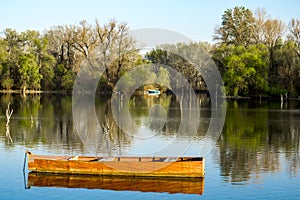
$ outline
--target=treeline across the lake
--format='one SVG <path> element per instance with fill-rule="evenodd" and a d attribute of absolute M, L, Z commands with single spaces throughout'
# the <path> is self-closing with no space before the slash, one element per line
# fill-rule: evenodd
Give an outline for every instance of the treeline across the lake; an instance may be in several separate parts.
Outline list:
<path fill-rule="evenodd" d="M 244 7 L 234 7 L 236 8 L 226 10 L 222 16 L 222 22 L 220 26 L 216 28 L 214 38 L 217 44 L 211 44 L 202 42 L 190 44 L 179 44 L 175 45 L 176 52 L 180 55 L 184 54 L 185 49 L 196 50 L 195 46 L 207 50 L 217 66 L 221 74 L 226 90 L 227 96 L 250 96 L 254 97 L 287 95 L 290 97 L 295 97 L 300 96 L 300 19 L 291 19 L 287 25 L 279 19 L 274 19 L 268 16 L 265 9 L 258 9 L 254 12 Z M 188 79 L 190 83 L 201 82 L 197 73 L 190 69 L 187 64 L 182 64 L 182 59 L 174 58 L 174 55 L 170 56 L 167 52 L 160 49 L 155 49 L 147 55 L 148 59 L 154 62 L 159 62 L 179 68 L 189 75 Z"/>
<path fill-rule="evenodd" d="M 286 93 L 290 96 L 300 96 L 300 19 L 291 19 L 287 25 L 279 19 L 269 17 L 265 9 L 258 9 L 254 12 L 242 7 L 234 7 L 236 8 L 226 10 L 222 16 L 222 22 L 219 28 L 217 28 L 214 38 L 218 43 L 213 50 L 213 58 L 220 70 L 225 84 L 228 95 L 241 96 L 249 95 L 253 96 L 264 95 L 277 95 Z"/>
<path fill-rule="evenodd" d="M 144 58 L 140 55 L 136 40 L 128 34 L 130 30 L 127 23 L 119 22 L 114 19 L 106 23 L 100 23 L 97 19 L 94 24 L 90 24 L 83 20 L 77 25 L 64 25 L 54 26 L 42 33 L 34 30 L 28 30 L 20 33 L 15 30 L 7 28 L 2 33 L 0 39 L 0 90 L 7 91 L 16 90 L 25 91 L 30 90 L 41 91 L 71 91 L 76 77 L 85 59 L 93 57 L 100 57 L 99 62 L 105 69 L 99 83 L 98 91 L 107 93 L 112 92 L 118 80 L 130 69 L 136 65 L 148 63 L 156 63 L 165 64 L 172 67 L 181 73 L 196 90 L 206 90 L 206 85 L 200 73 L 189 63 L 178 55 L 199 53 L 199 49 L 205 49 L 216 64 L 222 76 L 228 96 L 276 96 L 286 94 L 291 97 L 300 96 L 300 19 L 293 19 L 287 24 L 280 20 L 269 17 L 264 9 L 259 9 L 252 11 L 244 7 L 236 7 L 223 12 L 221 25 L 215 29 L 214 39 L 217 43 L 211 44 L 204 42 L 194 42 L 187 44 L 181 43 L 174 45 L 165 45 L 149 51 Z M 138 73 L 153 79 L 169 80 L 169 72 L 158 66 L 149 75 L 147 71 Z M 167 52 L 164 47 L 171 47 L 176 54 Z M 128 81 L 134 81 L 131 77 L 127 77 Z M 166 85 L 170 84 L 166 80 Z"/>
<path fill-rule="evenodd" d="M 5 29 L 0 40 L 0 59 L 1 89 L 6 90 L 40 90 L 49 91 L 58 90 L 71 91 L 76 77 L 84 60 L 93 56 L 98 56 L 102 58 L 101 63 L 106 69 L 102 79 L 100 81 L 101 90 L 111 90 L 123 71 L 142 59 L 135 46 L 135 41 L 128 35 L 129 29 L 127 23 L 119 23 L 114 19 L 102 25 L 97 19 L 94 25 L 89 24 L 85 21 L 81 21 L 78 25 L 63 25 L 55 26 L 41 34 L 40 32 L 33 30 L 28 30 L 20 33 L 11 29 Z"/>

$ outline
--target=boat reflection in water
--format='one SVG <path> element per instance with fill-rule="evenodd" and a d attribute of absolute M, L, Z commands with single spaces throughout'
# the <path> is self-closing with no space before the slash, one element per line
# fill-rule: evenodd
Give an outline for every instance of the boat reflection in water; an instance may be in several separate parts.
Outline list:
<path fill-rule="evenodd" d="M 132 177 L 107 176 L 85 175 L 60 174 L 46 173 L 34 172 L 28 173 L 27 189 L 33 186 L 38 187 L 54 187 L 75 188 L 98 189 L 112 190 L 119 191 L 130 191 L 153 192 L 157 192 L 162 193 L 164 192 L 172 194 L 176 193 L 191 194 L 195 194 L 202 195 L 204 188 L 204 178 L 184 178 L 186 179 L 176 178 L 172 179 L 168 178 L 154 178 Z"/>

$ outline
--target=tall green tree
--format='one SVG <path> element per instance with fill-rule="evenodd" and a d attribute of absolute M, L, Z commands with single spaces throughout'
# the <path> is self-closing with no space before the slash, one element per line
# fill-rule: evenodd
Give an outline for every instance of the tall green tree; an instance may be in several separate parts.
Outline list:
<path fill-rule="evenodd" d="M 229 90 L 234 90 L 234 85 L 240 85 L 240 87 L 236 87 L 235 91 L 239 90 L 239 92 L 231 91 L 231 95 L 243 94 L 254 95 L 270 92 L 271 95 L 278 94 L 283 92 L 283 88 L 280 84 L 282 78 L 280 62 L 277 62 L 280 50 L 283 44 L 285 27 L 284 23 L 279 19 L 273 19 L 268 16 L 265 9 L 257 9 L 254 16 L 251 11 L 243 7 L 234 7 L 236 8 L 226 10 L 222 17 L 222 23 L 219 29 L 216 30 L 215 39 L 220 42 L 216 45 L 213 51 L 213 57 L 221 73 L 224 77 L 225 85 L 227 84 Z M 236 51 L 232 51 L 232 49 L 242 49 L 239 47 L 244 45 L 246 52 L 250 50 L 254 52 L 248 52 L 248 55 L 252 54 L 252 60 L 261 57 L 264 62 L 268 64 L 268 67 L 258 62 L 253 65 L 253 62 L 248 63 L 243 61 L 246 54 Z M 264 66 L 259 68 L 263 71 L 259 71 L 258 74 L 264 74 L 260 77 L 254 76 L 251 73 L 251 78 L 249 79 L 249 72 L 245 69 L 251 69 L 253 66 L 257 73 L 257 66 Z M 290 30 L 297 30 L 297 23 L 294 21 L 290 26 Z M 269 72 L 267 78 L 265 76 L 265 72 Z M 253 48 L 252 44 L 256 44 L 256 48 Z M 264 48 L 262 49 L 262 44 L 264 44 Z M 244 63 L 245 67 L 241 67 Z M 254 79 L 250 83 L 250 79 Z M 234 76 L 239 74 L 239 76 Z"/>
<path fill-rule="evenodd" d="M 278 75 L 278 70 L 276 65 L 275 64 L 274 51 L 279 48 L 282 42 L 282 36 L 284 32 L 285 26 L 281 20 L 275 19 L 268 19 L 263 25 L 264 37 L 262 42 L 268 47 L 269 51 L 269 61 L 270 59 L 269 66 L 269 74 L 268 76 L 269 80 L 269 84 L 272 85 L 276 84 L 276 82 L 278 82 L 277 78 L 279 74 Z"/>
<path fill-rule="evenodd" d="M 4 41 L 6 47 L 5 50 L 7 53 L 7 57 L 6 61 L 3 65 L 2 73 L 1 78 L 1 85 L 4 89 L 9 90 L 13 89 L 18 72 L 16 66 L 18 66 L 19 58 L 23 53 L 22 46 L 22 41 L 19 34 L 18 34 L 16 30 L 10 29 L 8 28 L 3 31 L 4 38 L 3 39 L 3 43 Z"/>
<path fill-rule="evenodd" d="M 56 87 L 54 87 L 54 82 L 53 80 L 55 75 L 54 72 L 54 68 L 56 64 L 56 63 L 55 59 L 53 55 L 49 54 L 48 49 L 48 39 L 45 37 L 34 38 L 34 47 L 33 54 L 35 55 L 37 64 L 39 68 L 39 72 L 42 78 L 41 81 L 41 86 L 42 90 L 52 90 Z"/>
<path fill-rule="evenodd" d="M 244 96 L 248 95 L 258 96 L 263 94 L 268 91 L 268 86 L 267 77 L 268 73 L 267 52 L 267 48 L 263 45 L 251 45 L 247 47 L 243 46 L 232 46 L 228 49 L 229 51 L 228 56 L 224 57 L 225 71 L 223 75 L 223 78 L 226 89 L 227 95 L 239 96 Z"/>
<path fill-rule="evenodd" d="M 272 92 L 276 95 L 278 95 L 283 94 L 288 92 L 290 97 L 291 96 L 298 96 L 300 93 L 299 91 L 300 87 L 299 78 L 300 80 L 300 57 L 298 57 L 297 52 L 297 47 L 294 41 L 290 40 L 286 40 L 288 41 L 285 41 L 281 48 L 277 49 L 274 53 L 274 63 L 277 67 L 277 80 L 276 84 L 273 84 L 273 88 Z"/>
<path fill-rule="evenodd" d="M 7 44 L 4 40 L 0 38 L 0 75 L 2 75 L 2 71 L 6 64 L 8 55 L 6 50 L 7 48 Z"/>
<path fill-rule="evenodd" d="M 20 86 L 24 93 L 27 89 L 33 89 L 35 90 L 40 89 L 40 82 L 42 77 L 40 73 L 39 72 L 39 67 L 35 61 L 35 59 L 33 55 L 31 54 L 24 54 L 24 55 L 20 57 L 19 62 L 18 70 L 20 77 L 19 76 L 20 82 Z"/>
<path fill-rule="evenodd" d="M 222 21 L 221 25 L 215 32 L 214 39 L 220 42 L 221 43 L 237 45 L 242 45 L 246 46 L 252 43 L 253 43 L 253 38 L 255 27 L 255 19 L 252 12 L 248 9 L 242 6 L 240 7 L 237 6 L 232 9 L 229 9 L 225 10 L 223 15 L 222 16 Z"/>

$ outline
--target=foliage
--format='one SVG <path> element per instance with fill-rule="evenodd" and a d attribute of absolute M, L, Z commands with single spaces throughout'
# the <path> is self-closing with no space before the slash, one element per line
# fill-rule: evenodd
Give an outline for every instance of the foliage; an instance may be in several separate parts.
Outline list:
<path fill-rule="evenodd" d="M 180 73 L 191 86 L 196 90 L 205 90 L 207 89 L 202 76 L 199 71 L 200 70 L 196 68 L 195 64 L 203 62 L 207 59 L 209 53 L 203 52 L 211 47 L 207 43 L 197 42 L 192 42 L 188 44 L 184 43 L 179 43 L 174 45 L 170 45 L 166 44 L 159 47 L 147 53 L 145 57 L 151 62 L 154 63 L 166 65 L 170 67 L 176 71 Z M 179 89 L 186 87 L 182 81 L 179 81 L 183 78 L 177 76 L 176 74 L 172 74 L 169 80 L 170 84 L 174 86 Z M 158 68 L 155 73 L 159 74 Z M 203 67 L 202 65 L 197 67 Z"/>
<path fill-rule="evenodd" d="M 24 92 L 27 88 L 38 89 L 40 88 L 40 81 L 42 77 L 42 76 L 39 72 L 39 68 L 37 64 L 34 59 L 33 55 L 31 54 L 26 55 L 21 56 L 19 62 L 19 66 L 18 70 L 20 75 L 20 86 Z"/>
<path fill-rule="evenodd" d="M 263 45 L 250 45 L 249 47 L 241 46 L 232 46 L 227 50 L 228 55 L 222 59 L 226 60 L 225 61 L 225 72 L 223 75 L 223 79 L 225 83 L 226 90 L 228 95 L 238 96 L 239 95 L 243 96 L 251 94 L 252 95 L 258 95 L 267 92 L 268 88 L 267 81 L 267 76 L 268 72 L 267 63 L 265 59 L 267 52 L 267 48 Z"/>
<path fill-rule="evenodd" d="M 225 10 L 223 15 L 222 16 L 222 22 L 220 28 L 216 30 L 216 34 L 213 39 L 219 40 L 223 43 L 227 44 L 240 45 L 247 45 L 251 43 L 252 41 L 252 36 L 254 32 L 254 22 L 255 20 L 252 12 L 244 7 L 234 7 L 233 9 L 229 9 Z"/>
<path fill-rule="evenodd" d="M 300 76 L 299 71 L 300 21 L 293 18 L 289 24 L 289 32 L 284 39 L 285 24 L 279 19 L 273 19 L 269 17 L 264 9 L 257 9 L 254 15 L 250 10 L 243 7 L 236 7 L 234 8 L 225 10 L 222 16 L 222 21 L 221 26 L 217 29 L 214 38 L 218 42 L 214 47 L 212 51 L 212 56 L 222 75 L 227 91 L 227 95 L 256 96 L 276 96 L 288 93 L 290 97 L 299 95 L 299 81 Z"/>
<path fill-rule="evenodd" d="M 278 72 L 276 84 L 273 84 L 273 87 L 278 89 L 281 90 L 285 91 L 285 93 L 280 93 L 283 94 L 288 93 L 293 96 L 299 95 L 298 91 L 299 91 L 300 87 L 299 86 L 300 64 L 300 58 L 297 54 L 297 47 L 294 41 L 288 40 L 283 44 L 281 48 L 277 49 L 274 53 L 274 63 L 276 67 Z"/>
<path fill-rule="evenodd" d="M 227 90 L 227 95 L 256 96 L 276 96 L 286 94 L 296 97 L 300 95 L 300 40 L 300 20 L 295 18 L 290 21 L 287 28 L 281 20 L 269 17 L 264 9 L 258 9 L 255 13 L 244 7 L 236 7 L 225 10 L 221 18 L 222 22 L 215 32 L 214 39 L 218 42 L 213 45 L 206 42 L 194 42 L 162 45 L 147 53 L 144 60 L 135 45 L 135 40 L 129 34 L 129 27 L 127 23 L 120 23 L 114 19 L 110 20 L 106 23 L 100 23 L 97 19 L 95 24 L 90 24 L 83 20 L 77 25 L 61 25 L 52 27 L 42 34 L 34 30 L 28 30 L 21 32 L 8 28 L 4 30 L 0 40 L 0 90 L 72 90 L 77 73 L 82 69 L 83 64 L 87 59 L 92 60 L 97 59 L 99 66 L 92 66 L 96 69 L 104 72 L 99 81 L 98 91 L 106 93 L 113 90 L 120 77 L 124 76 L 127 82 L 131 83 L 138 78 L 145 78 L 164 81 L 162 89 L 170 88 L 172 86 L 182 90 L 185 86 L 181 79 L 183 78 L 196 90 L 207 90 L 206 85 L 201 73 L 197 67 L 205 71 L 210 69 L 203 69 L 203 65 L 212 57 L 220 72 Z M 174 69 L 182 76 L 178 77 L 158 65 L 152 69 L 151 73 L 143 72 L 135 74 L 136 77 L 130 77 L 125 73 L 135 66 L 147 63 L 152 63 L 166 65 Z"/>
<path fill-rule="evenodd" d="M 4 29 L 3 34 L 4 38 L 0 38 L 0 65 L 1 83 L 2 89 L 19 89 L 24 90 L 28 89 L 35 90 L 72 90 L 74 81 L 78 72 L 82 68 L 81 64 L 87 59 L 92 59 L 96 58 L 100 61 L 99 65 L 105 67 L 105 74 L 101 80 L 109 87 L 104 88 L 113 88 L 122 73 L 132 67 L 139 57 L 138 52 L 134 45 L 135 41 L 129 34 L 129 26 L 125 23 L 119 23 L 114 19 L 103 25 L 96 21 L 95 25 L 88 24 L 86 21 L 82 21 L 77 25 L 56 26 L 46 31 L 42 36 L 38 31 L 32 30 L 28 30 L 20 33 L 11 29 Z"/>

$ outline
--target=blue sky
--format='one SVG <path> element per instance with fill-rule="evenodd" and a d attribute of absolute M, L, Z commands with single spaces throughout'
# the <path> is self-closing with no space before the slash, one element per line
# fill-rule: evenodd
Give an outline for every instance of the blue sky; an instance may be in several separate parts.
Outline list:
<path fill-rule="evenodd" d="M 287 24 L 291 18 L 300 18 L 300 1 L 294 0 L 276 1 L 266 0 L 255 0 L 241 1 L 225 0 L 221 1 L 211 0 L 131 0 L 57 0 L 9 0 L 0 2 L 0 31 L 6 28 L 12 28 L 21 31 L 32 29 L 42 31 L 49 28 L 54 25 L 77 24 L 83 19 L 87 20 L 90 23 L 94 23 L 95 18 L 104 23 L 113 18 L 119 21 L 127 21 L 131 29 L 148 28 L 163 28 L 175 31 L 185 35 L 193 40 L 207 41 L 211 42 L 215 27 L 221 23 L 221 16 L 226 9 L 236 6 L 244 6 L 254 11 L 258 7 L 265 8 L 272 18 L 280 18 Z"/>

